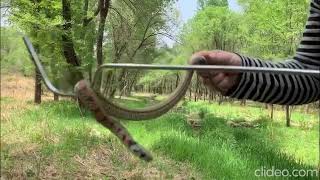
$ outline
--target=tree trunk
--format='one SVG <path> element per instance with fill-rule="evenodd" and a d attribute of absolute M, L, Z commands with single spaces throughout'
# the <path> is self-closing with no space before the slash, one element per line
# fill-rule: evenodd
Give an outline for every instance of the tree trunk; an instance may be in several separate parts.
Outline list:
<path fill-rule="evenodd" d="M 220 93 L 218 96 L 219 97 L 218 104 L 219 105 L 221 105 L 223 102 L 223 97 Z"/>
<path fill-rule="evenodd" d="M 64 20 L 62 38 L 62 42 L 63 52 L 67 62 L 72 65 L 75 66 L 80 66 L 80 62 L 78 58 L 74 49 L 74 45 L 72 39 L 72 31 L 71 33 L 72 26 L 71 21 L 72 23 L 71 8 L 70 1 L 68 0 L 62 0 L 62 6 L 63 4 L 62 11 L 62 15 Z"/>
<path fill-rule="evenodd" d="M 37 68 L 35 68 L 35 88 L 34 101 L 36 104 L 40 104 L 41 102 L 42 89 L 41 82 L 41 75 Z M 39 54 L 39 48 L 38 44 L 35 44 L 35 47 Z"/>
<path fill-rule="evenodd" d="M 55 93 L 54 94 L 54 101 L 59 101 L 59 95 Z"/>
<path fill-rule="evenodd" d="M 246 106 L 246 100 L 244 99 L 240 101 L 240 105 L 242 106 Z"/>
<path fill-rule="evenodd" d="M 177 88 L 179 84 L 180 78 L 179 74 L 177 72 L 176 77 L 176 88 Z"/>
<path fill-rule="evenodd" d="M 199 85 L 199 78 L 197 74 L 196 86 L 195 89 L 194 97 L 194 101 L 197 102 L 197 98 Z"/>
<path fill-rule="evenodd" d="M 102 48 L 103 43 L 104 27 L 105 29 L 106 17 L 107 17 L 110 4 L 110 0 L 100 0 L 100 4 L 99 2 L 100 8 L 100 18 L 98 30 L 97 39 L 97 65 L 99 66 L 103 64 L 103 46 Z"/>
<path fill-rule="evenodd" d="M 274 113 L 274 105 L 272 104 L 270 104 L 271 111 L 270 113 L 270 117 L 273 121 Z"/>
<path fill-rule="evenodd" d="M 70 2 L 69 0 L 62 0 L 62 12 L 63 22 L 64 22 L 62 26 L 62 44 L 63 54 L 65 58 L 67 63 L 75 67 L 76 66 L 80 66 L 81 64 L 80 60 L 77 55 L 74 48 L 74 44 L 72 38 L 72 14 Z M 74 85 L 83 78 L 83 74 L 82 73 L 71 68 L 69 68 L 69 70 L 72 74 L 73 75 L 64 80 L 69 83 Z"/>
<path fill-rule="evenodd" d="M 41 102 L 41 88 L 42 90 L 41 83 L 41 75 L 37 69 L 34 71 L 36 72 L 35 75 L 35 92 L 34 101 L 36 104 L 40 104 Z"/>
<path fill-rule="evenodd" d="M 289 127 L 291 126 L 290 117 L 290 106 L 288 105 L 287 104 L 285 108 L 286 110 L 286 126 Z"/>

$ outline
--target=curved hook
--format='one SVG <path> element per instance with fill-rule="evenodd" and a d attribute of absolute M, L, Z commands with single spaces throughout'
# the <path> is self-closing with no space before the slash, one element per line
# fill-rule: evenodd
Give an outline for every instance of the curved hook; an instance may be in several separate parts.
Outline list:
<path fill-rule="evenodd" d="M 61 91 L 54 86 L 49 79 L 43 67 L 35 50 L 31 42 L 28 37 L 24 36 L 23 39 L 26 46 L 31 56 L 31 58 L 39 72 L 40 72 L 42 78 L 47 88 L 54 93 L 55 93 L 61 96 L 69 96 L 73 97 L 76 95 L 73 93 L 66 93 Z"/>

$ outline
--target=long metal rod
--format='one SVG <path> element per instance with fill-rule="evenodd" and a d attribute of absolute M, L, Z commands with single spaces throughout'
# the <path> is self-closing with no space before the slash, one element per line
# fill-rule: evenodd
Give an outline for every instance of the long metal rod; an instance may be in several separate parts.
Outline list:
<path fill-rule="evenodd" d="M 98 74 L 105 68 L 115 68 L 138 69 L 145 69 L 168 70 L 189 70 L 204 71 L 227 72 L 249 72 L 262 73 L 285 74 L 292 74 L 309 75 L 313 75 L 320 76 L 320 70 L 312 70 L 298 69 L 276 68 L 254 67 L 232 66 L 228 66 L 206 65 L 165 65 L 143 64 L 115 64 L 109 63 L 111 64 L 104 64 L 99 67 L 96 72 L 94 76 L 94 80 L 92 84 L 96 82 Z M 61 91 L 54 86 L 49 79 L 34 48 L 28 37 L 24 36 L 23 39 L 26 46 L 36 67 L 40 73 L 45 84 L 49 90 L 61 96 L 75 96 L 75 93 L 66 93 Z"/>
<path fill-rule="evenodd" d="M 35 65 L 37 69 L 40 73 L 43 80 L 48 89 L 54 93 L 55 93 L 61 96 L 70 96 L 72 97 L 76 95 L 73 93 L 66 93 L 59 90 L 52 84 L 47 75 L 43 67 L 35 50 L 33 46 L 28 37 L 24 36 L 23 38 L 25 45 L 26 45 L 29 52 L 31 56 L 31 58 Z"/>
<path fill-rule="evenodd" d="M 166 70 L 187 70 L 206 71 L 227 72 L 249 72 L 262 73 L 283 74 L 308 75 L 320 75 L 320 70 L 313 70 L 299 69 L 277 68 L 255 67 L 233 66 L 208 65 L 165 65 L 143 64 L 115 64 L 112 63 L 108 64 L 104 64 L 99 67 L 98 71 L 103 69 L 104 68 L 116 68 L 137 69 L 145 69 Z"/>

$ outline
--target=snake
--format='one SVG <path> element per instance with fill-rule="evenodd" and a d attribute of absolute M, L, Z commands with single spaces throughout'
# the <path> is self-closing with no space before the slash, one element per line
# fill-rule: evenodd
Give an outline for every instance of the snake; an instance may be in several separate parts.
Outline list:
<path fill-rule="evenodd" d="M 103 96 L 99 91 L 94 89 L 92 84 L 85 80 L 78 81 L 74 87 L 74 93 L 66 93 L 62 92 L 53 85 L 49 79 L 30 40 L 26 37 L 23 38 L 25 44 L 36 67 L 40 73 L 43 80 L 48 89 L 53 92 L 62 96 L 69 96 L 77 98 L 81 102 L 90 110 L 95 117 L 96 121 L 108 129 L 121 141 L 123 145 L 127 147 L 132 153 L 141 159 L 148 162 L 153 159 L 152 155 L 142 146 L 136 142 L 125 127 L 115 118 L 121 119 L 138 121 L 145 120 L 154 119 L 168 112 L 172 108 L 184 97 L 192 78 L 194 71 L 187 71 L 183 79 L 179 84 L 174 92 L 165 100 L 157 104 L 147 107 L 139 109 L 129 109 L 122 106 L 103 97 Z M 192 62 L 199 62 L 199 60 L 193 60 Z"/>
<path fill-rule="evenodd" d="M 86 105 L 89 109 L 94 115 L 96 120 L 105 127 L 109 129 L 114 135 L 118 137 L 123 144 L 135 155 L 139 157 L 141 159 L 146 161 L 150 161 L 153 159 L 150 153 L 146 150 L 134 140 L 125 127 L 118 121 L 108 114 L 108 112 L 102 107 L 104 107 L 103 103 L 100 98 L 92 88 L 91 88 L 89 83 L 85 80 L 80 80 L 75 86 L 74 90 L 77 98 L 85 105 Z"/>
<path fill-rule="evenodd" d="M 31 59 L 40 73 L 45 85 L 46 85 L 49 90 L 61 96 L 66 96 L 73 97 L 79 100 L 91 111 L 98 122 L 108 129 L 135 155 L 141 159 L 148 162 L 153 159 L 150 153 L 145 148 L 135 141 L 126 128 L 118 119 L 138 121 L 154 119 L 166 113 L 176 105 L 185 95 L 191 82 L 195 69 L 195 65 L 207 65 L 204 57 L 193 57 L 189 62 L 190 65 L 194 66 L 186 72 L 182 81 L 180 81 L 177 87 L 167 99 L 157 104 L 148 107 L 137 109 L 129 109 L 118 104 L 104 97 L 99 90 L 95 89 L 95 80 L 91 84 L 85 80 L 78 81 L 74 87 L 74 92 L 70 93 L 66 93 L 61 91 L 54 86 L 49 79 L 45 71 L 33 46 L 28 37 L 24 36 L 23 39 L 28 51 L 30 52 Z M 215 70 L 225 70 L 240 72 L 260 72 L 288 74 L 306 74 L 319 75 L 320 71 L 304 70 L 300 70 L 279 68 L 275 69 L 254 67 L 250 68 L 246 67 L 235 67 L 215 66 Z M 101 72 L 97 72 L 104 66 L 100 66 L 95 74 L 95 78 L 101 76 Z M 198 67 L 197 69 L 205 70 L 205 68 Z M 209 68 L 213 70 L 213 67 Z"/>
<path fill-rule="evenodd" d="M 188 71 L 184 77 L 184 78 L 179 84 L 177 88 L 170 96 L 170 97 L 160 103 L 152 106 L 139 109 L 130 109 L 123 107 L 118 104 L 103 97 L 99 91 L 95 90 L 91 87 L 90 83 L 85 80 L 79 81 L 75 86 L 74 91 L 76 96 L 83 104 L 87 106 L 94 115 L 96 120 L 105 127 L 109 129 L 114 135 L 118 137 L 123 144 L 135 155 L 141 159 L 146 161 L 150 161 L 153 159 L 150 153 L 142 146 L 135 141 L 124 126 L 118 121 L 113 118 L 132 120 L 139 121 L 143 120 L 147 120 L 156 118 L 166 113 L 178 103 L 184 96 L 192 79 L 193 71 Z"/>

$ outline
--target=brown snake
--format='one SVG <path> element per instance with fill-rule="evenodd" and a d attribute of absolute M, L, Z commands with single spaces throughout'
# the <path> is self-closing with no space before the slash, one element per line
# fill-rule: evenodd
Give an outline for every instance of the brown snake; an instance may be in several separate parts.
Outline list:
<path fill-rule="evenodd" d="M 124 126 L 118 121 L 113 118 L 114 117 L 123 119 L 134 120 L 145 120 L 155 118 L 160 116 L 167 112 L 175 105 L 176 105 L 185 94 L 187 90 L 193 75 L 193 71 L 188 71 L 183 80 L 178 86 L 171 96 L 164 101 L 158 104 L 148 107 L 140 109 L 128 109 L 121 106 L 109 100 L 104 98 L 98 91 L 92 89 L 89 83 L 84 80 L 79 81 L 75 86 L 74 90 L 77 98 L 91 110 L 95 116 L 96 120 L 108 129 L 119 138 L 122 142 L 131 152 L 139 157 L 144 160 L 148 161 L 152 160 L 152 156 L 141 146 L 132 138 Z"/>
<path fill-rule="evenodd" d="M 151 119 L 158 117 L 169 111 L 174 106 L 184 97 L 192 78 L 195 68 L 189 69 L 181 82 L 171 96 L 161 103 L 148 107 L 140 109 L 128 109 L 117 104 L 103 97 L 98 90 L 94 90 L 90 84 L 84 80 L 79 81 L 74 88 L 74 93 L 64 93 L 57 89 L 50 81 L 30 41 L 26 36 L 23 39 L 36 67 L 41 74 L 43 80 L 48 89 L 53 92 L 62 96 L 70 96 L 75 97 L 78 99 L 92 111 L 97 121 L 107 128 L 120 139 L 123 144 L 134 154 L 144 160 L 148 161 L 152 160 L 152 156 L 141 146 L 136 142 L 134 140 L 123 125 L 118 121 L 113 118 L 113 117 L 117 118 L 137 121 Z M 302 74 L 307 74 L 320 75 L 318 71 L 286 69 L 259 68 L 255 67 L 250 68 L 246 67 L 230 67 L 229 68 L 223 67 L 215 67 L 216 69 L 233 71 L 238 72 L 269 72 L 287 74 L 291 73 Z M 192 65 L 197 64 L 205 64 L 202 57 L 198 57 L 192 61 Z M 205 69 L 198 67 L 198 69 Z"/>
<path fill-rule="evenodd" d="M 84 80 L 80 80 L 75 86 L 75 91 L 76 95 L 80 101 L 88 107 L 93 113 L 97 121 L 105 127 L 109 129 L 112 133 L 116 135 L 129 150 L 140 158 L 146 161 L 148 161 L 152 160 L 152 156 L 141 146 L 134 141 L 134 140 L 123 125 L 118 121 L 113 118 L 107 114 L 108 113 L 104 110 L 103 105 L 99 98 L 96 94 L 91 88 L 89 84 L 89 83 Z"/>
<path fill-rule="evenodd" d="M 117 104 L 103 97 L 98 90 L 93 89 L 94 83 L 91 85 L 84 80 L 80 80 L 74 87 L 74 93 L 68 93 L 62 92 L 54 86 L 49 79 L 30 40 L 25 36 L 23 39 L 26 46 L 38 71 L 39 71 L 44 82 L 50 91 L 62 96 L 68 96 L 75 97 L 78 99 L 92 111 L 97 121 L 107 128 L 120 139 L 123 144 L 134 154 L 144 160 L 148 161 L 152 160 L 152 156 L 132 138 L 125 127 L 118 121 L 113 118 L 113 117 L 117 118 L 137 121 L 151 119 L 158 117 L 169 111 L 174 106 L 184 97 L 192 78 L 195 69 L 200 70 L 220 70 L 234 72 L 255 72 L 291 74 L 293 73 L 298 74 L 307 74 L 320 75 L 319 71 L 287 69 L 281 68 L 240 67 L 212 66 L 208 69 L 208 67 L 173 67 L 176 69 L 181 69 L 188 70 L 185 76 L 171 96 L 161 103 L 148 107 L 140 109 L 128 109 Z M 191 62 L 192 65 L 199 64 L 206 65 L 206 61 L 200 57 L 196 57 Z M 107 66 L 102 65 L 98 69 L 95 75 L 101 75 L 99 70 Z M 167 69 L 170 67 L 164 66 L 160 69 Z"/>
<path fill-rule="evenodd" d="M 94 115 L 97 121 L 105 127 L 109 129 L 113 134 L 117 136 L 126 147 L 134 154 L 140 158 L 146 161 L 152 160 L 152 156 L 141 146 L 134 140 L 128 132 L 126 128 L 118 121 L 112 117 L 130 120 L 145 120 L 155 118 L 160 116 L 167 112 L 175 105 L 176 105 L 185 94 L 191 81 L 193 75 L 193 71 L 188 71 L 184 78 L 184 80 L 180 82 L 179 86 L 177 88 L 168 99 L 156 105 L 150 107 L 139 109 L 133 110 L 122 107 L 115 103 L 111 101 L 106 99 L 101 95 L 99 91 L 93 89 L 91 85 L 85 80 L 81 80 L 75 85 L 74 89 L 74 93 L 66 93 L 62 92 L 54 86 L 49 79 L 30 40 L 26 36 L 23 39 L 26 46 L 36 67 L 40 73 L 43 80 L 48 89 L 53 92 L 62 96 L 68 96 L 75 97 L 81 101 L 85 106 L 87 106 Z"/>
<path fill-rule="evenodd" d="M 97 121 L 107 128 L 120 139 L 125 146 L 134 154 L 140 158 L 144 160 L 148 161 L 152 160 L 152 156 L 141 146 L 134 140 L 123 125 L 118 121 L 113 118 L 113 117 L 125 119 L 136 120 L 143 120 L 155 118 L 160 116 L 169 111 L 172 107 L 178 103 L 180 99 L 184 96 L 192 78 L 193 71 L 188 71 L 184 79 L 177 88 L 168 99 L 156 105 L 150 107 L 139 109 L 134 110 L 125 108 L 120 106 L 113 102 L 102 97 L 102 96 L 98 91 L 94 91 L 91 87 L 89 83 L 84 80 L 79 81 L 75 86 L 74 90 L 77 98 L 90 109 L 93 113 Z"/>
<path fill-rule="evenodd" d="M 184 96 L 188 88 L 191 81 L 193 75 L 193 71 L 188 71 L 183 79 L 173 93 L 165 100 L 157 104 L 147 107 L 139 109 L 128 109 L 117 104 L 107 99 L 103 98 L 103 97 L 99 92 L 98 90 L 95 91 L 97 95 L 102 102 L 103 106 L 103 109 L 110 115 L 119 118 L 123 119 L 140 121 L 142 120 L 146 120 L 159 117 L 160 116 L 167 112 L 179 102 Z"/>

